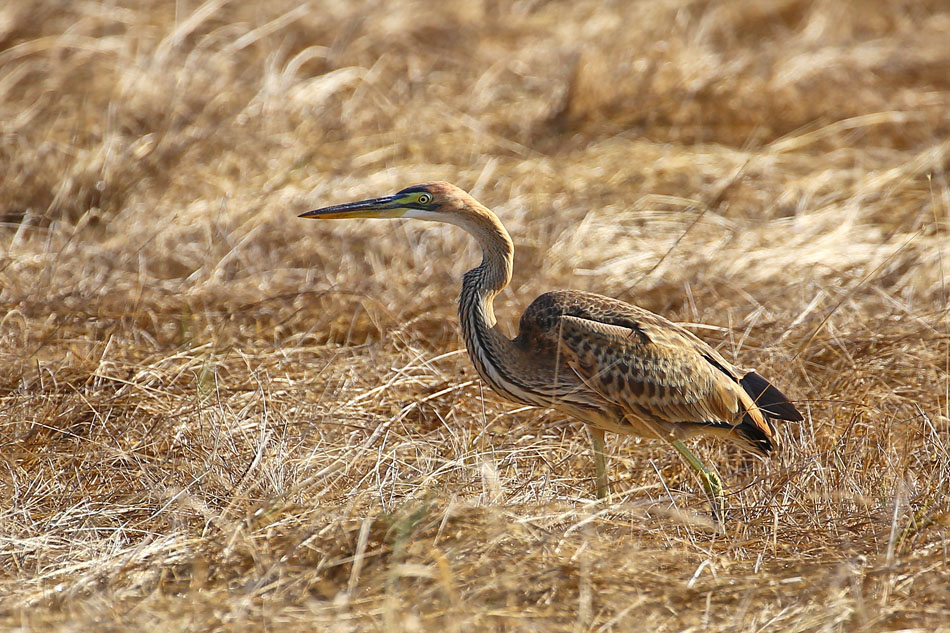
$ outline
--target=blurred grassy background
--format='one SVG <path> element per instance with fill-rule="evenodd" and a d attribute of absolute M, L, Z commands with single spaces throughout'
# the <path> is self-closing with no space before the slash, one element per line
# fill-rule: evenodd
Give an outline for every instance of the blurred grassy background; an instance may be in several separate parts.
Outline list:
<path fill-rule="evenodd" d="M 568 2 L 485 0 L 479 2 L 38 2 L 0 6 L 0 487 L 0 623 L 25 630 L 590 630 L 946 630 L 950 390 L 950 186 L 950 8 L 943 2 L 722 1 Z M 517 409 L 481 387 L 460 344 L 454 314 L 460 275 L 479 260 L 467 237 L 449 226 L 395 222 L 306 223 L 294 215 L 309 208 L 386 193 L 434 178 L 456 182 L 498 213 L 516 241 L 515 280 L 497 303 L 500 320 L 514 329 L 520 309 L 543 290 L 564 286 L 612 295 L 699 327 L 694 331 L 743 365 L 755 366 L 797 399 L 808 420 L 783 430 L 783 451 L 766 465 L 713 443 L 698 443 L 729 486 L 730 534 L 719 538 L 703 528 L 704 502 L 698 484 L 668 447 L 609 436 L 614 505 L 593 504 L 593 465 L 583 428 L 544 411 Z"/>

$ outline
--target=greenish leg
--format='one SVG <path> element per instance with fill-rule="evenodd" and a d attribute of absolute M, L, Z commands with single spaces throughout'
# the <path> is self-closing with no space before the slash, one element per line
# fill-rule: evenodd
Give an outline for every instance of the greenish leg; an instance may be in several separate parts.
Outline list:
<path fill-rule="evenodd" d="M 590 425 L 588 429 L 590 435 L 594 456 L 596 475 L 597 498 L 605 500 L 609 503 L 610 499 L 609 489 L 607 475 L 605 451 L 605 432 Z"/>
<path fill-rule="evenodd" d="M 689 450 L 681 440 L 675 440 L 671 443 L 683 457 L 699 474 L 711 505 L 714 518 L 717 522 L 721 522 L 724 516 L 725 502 L 722 482 L 718 474 L 700 461 L 693 452 Z"/>

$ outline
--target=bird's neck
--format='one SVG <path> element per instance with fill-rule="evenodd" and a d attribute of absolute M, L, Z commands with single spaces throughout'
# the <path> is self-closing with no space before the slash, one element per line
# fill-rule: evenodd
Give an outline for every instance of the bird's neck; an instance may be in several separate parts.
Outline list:
<path fill-rule="evenodd" d="M 496 217 L 493 224 L 483 231 L 469 230 L 478 240 L 483 252 L 483 258 L 481 264 L 464 275 L 459 304 L 460 322 L 467 350 L 479 375 L 497 392 L 514 401 L 532 404 L 521 391 L 513 386 L 509 365 L 518 359 L 519 353 L 514 343 L 497 328 L 493 307 L 493 299 L 512 279 L 513 246 L 507 232 Z"/>
<path fill-rule="evenodd" d="M 464 275 L 459 307 L 460 322 L 468 353 L 479 375 L 499 394 L 513 401 L 534 406 L 545 406 L 548 402 L 535 396 L 519 377 L 531 363 L 514 341 L 510 339 L 497 327 L 492 304 L 494 297 L 508 285 L 512 277 L 513 245 L 508 233 L 495 215 L 482 207 L 474 217 L 470 216 L 464 226 L 478 241 L 482 249 L 483 257 L 481 264 Z"/>
<path fill-rule="evenodd" d="M 493 298 L 509 284 L 512 276 L 513 256 L 513 243 L 506 229 L 490 211 L 485 223 L 474 228 L 469 227 L 469 232 L 475 237 L 482 249 L 482 264 L 464 274 L 459 310 L 463 329 L 475 327 L 491 330 L 497 325 L 493 307 Z"/>

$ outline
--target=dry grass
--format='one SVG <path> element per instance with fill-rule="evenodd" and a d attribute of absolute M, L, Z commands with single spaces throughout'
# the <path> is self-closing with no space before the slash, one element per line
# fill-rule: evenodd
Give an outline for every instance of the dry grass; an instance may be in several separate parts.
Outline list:
<path fill-rule="evenodd" d="M 632 3 L 514 1 L 394 2 L 74 2 L 39 1 L 0 5 L 0 492 L 0 628 L 11 630 L 762 631 L 949 630 L 950 443 L 950 10 L 944 2 L 688 0 Z M 654 443 L 609 437 L 614 504 L 593 502 L 593 461 L 582 429 L 545 411 L 517 409 L 482 388 L 460 346 L 453 305 L 461 273 L 478 259 L 466 237 L 450 227 L 392 222 L 303 223 L 294 214 L 314 206 L 385 193 L 437 177 L 470 189 L 504 218 L 516 242 L 516 280 L 497 307 L 508 324 L 534 295 L 554 286 L 596 290 L 704 327 L 696 333 L 797 396 L 807 420 L 783 429 L 784 450 L 767 464 L 712 442 L 698 447 L 727 479 L 731 524 L 725 537 L 709 532 L 701 487 L 671 449 Z"/>

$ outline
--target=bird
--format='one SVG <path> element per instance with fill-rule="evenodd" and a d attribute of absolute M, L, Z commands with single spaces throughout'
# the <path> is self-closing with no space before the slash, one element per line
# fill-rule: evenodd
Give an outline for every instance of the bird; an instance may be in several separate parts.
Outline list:
<path fill-rule="evenodd" d="M 765 457 L 779 444 L 774 420 L 803 421 L 802 415 L 787 397 L 755 370 L 740 369 L 691 332 L 661 316 L 618 299 L 582 291 L 556 290 L 539 295 L 521 314 L 518 333 L 512 340 L 499 328 L 492 301 L 512 280 L 514 244 L 506 228 L 495 214 L 462 189 L 447 182 L 431 182 L 405 188 L 395 194 L 316 209 L 299 215 L 309 219 L 409 218 L 452 224 L 471 234 L 482 250 L 482 262 L 463 276 L 458 308 L 461 330 L 469 356 L 479 376 L 498 394 L 516 403 L 551 409 L 587 424 L 593 451 L 598 499 L 610 499 L 605 450 L 606 431 L 668 441 L 697 473 L 709 500 L 714 521 L 720 525 L 726 511 L 722 478 L 689 449 L 683 441 L 699 434 L 725 439 L 758 456 Z"/>

